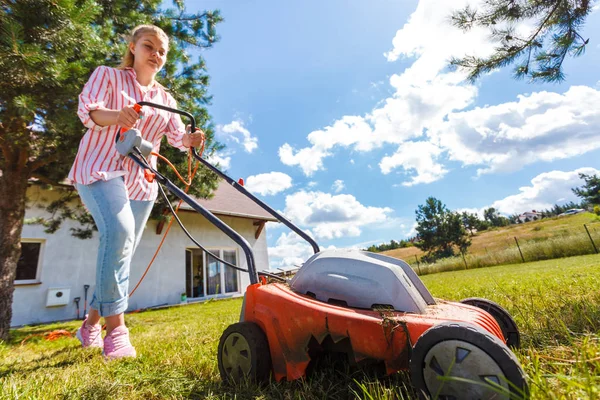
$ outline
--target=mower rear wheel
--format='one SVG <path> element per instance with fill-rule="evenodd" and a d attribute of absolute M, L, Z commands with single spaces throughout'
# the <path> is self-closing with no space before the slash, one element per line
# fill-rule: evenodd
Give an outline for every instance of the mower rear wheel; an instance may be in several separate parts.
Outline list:
<path fill-rule="evenodd" d="M 510 347 L 517 349 L 520 348 L 520 334 L 517 326 L 514 320 L 506 310 L 495 302 L 482 298 L 478 298 L 474 297 L 461 300 L 461 303 L 473 306 L 482 309 L 492 315 L 499 325 L 506 340 L 506 344 Z"/>
<path fill-rule="evenodd" d="M 218 366 L 221 377 L 224 382 L 237 384 L 241 382 L 248 381 L 255 383 L 261 383 L 269 380 L 271 369 L 271 363 L 270 352 L 266 336 L 259 326 L 251 322 L 240 322 L 231 325 L 225 330 L 220 339 L 218 349 Z"/>
<path fill-rule="evenodd" d="M 411 379 L 421 398 L 456 399 L 503 399 L 528 397 L 528 388 L 523 371 L 516 357 L 504 343 L 496 337 L 483 329 L 467 323 L 442 323 L 429 329 L 419 337 L 413 348 L 409 366 Z"/>

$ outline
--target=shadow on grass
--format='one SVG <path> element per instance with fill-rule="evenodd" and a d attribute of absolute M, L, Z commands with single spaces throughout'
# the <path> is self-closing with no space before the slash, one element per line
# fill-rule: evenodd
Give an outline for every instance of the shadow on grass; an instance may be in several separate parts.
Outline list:
<path fill-rule="evenodd" d="M 207 398 L 240 399 L 254 399 L 258 398 L 277 399 L 344 399 L 359 398 L 382 399 L 413 399 L 417 396 L 410 383 L 408 372 L 402 372 L 387 376 L 381 376 L 380 372 L 373 368 L 358 368 L 345 365 L 325 363 L 310 371 L 308 377 L 292 381 L 286 381 L 276 382 L 272 377 L 270 382 L 260 385 L 247 382 L 236 384 L 227 384 L 220 381 L 206 381 L 194 380 L 194 376 L 188 374 L 187 378 L 194 382 L 186 398 L 201 400 Z"/>
<path fill-rule="evenodd" d="M 54 369 L 52 368 L 61 369 L 71 366 L 77 363 L 81 363 L 81 357 L 77 354 L 74 353 L 72 348 L 62 348 L 45 355 L 35 360 L 35 365 L 32 366 L 31 363 L 14 363 L 6 365 L 0 365 L 0 379 L 15 374 L 25 375 L 41 369 Z M 72 356 L 68 358 L 68 353 L 73 353 Z M 63 359 L 57 360 L 57 358 L 63 356 Z M 94 355 L 90 353 L 89 357 L 94 357 Z"/>

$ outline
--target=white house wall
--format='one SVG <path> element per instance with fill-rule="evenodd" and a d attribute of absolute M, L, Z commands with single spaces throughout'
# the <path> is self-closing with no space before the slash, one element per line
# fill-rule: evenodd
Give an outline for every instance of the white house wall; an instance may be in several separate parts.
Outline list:
<path fill-rule="evenodd" d="M 62 226 L 55 234 L 45 234 L 41 225 L 25 225 L 22 234 L 23 240 L 40 240 L 44 242 L 38 272 L 40 284 L 15 285 L 11 326 L 15 326 L 71 319 L 76 317 L 75 297 L 80 297 L 80 311 L 82 315 L 84 304 L 84 284 L 91 285 L 88 294 L 88 305 L 91 300 L 95 284 L 95 267 L 98 243 L 97 231 L 92 239 L 82 240 L 72 236 L 69 228 L 80 226 L 72 221 L 64 221 Z M 185 269 L 185 249 L 197 247 L 174 222 L 164 244 L 145 278 L 130 300 L 128 311 L 158 305 L 179 303 L 181 294 L 186 290 Z M 242 249 L 198 214 L 190 212 L 180 212 L 180 218 L 194 238 L 208 249 L 237 249 L 238 266 L 248 268 Z M 130 290 L 137 284 L 163 237 L 156 234 L 156 221 L 150 221 L 147 225 L 131 265 Z M 252 219 L 225 216 L 220 219 L 243 236 L 253 249 L 256 264 L 259 270 L 268 268 L 268 258 L 265 228 L 257 240 Z M 43 192 L 35 186 L 28 191 L 29 206 L 26 212 L 26 219 L 45 215 L 45 211 L 36 206 L 57 196 L 55 192 Z M 66 288 L 70 290 L 67 306 L 46 307 L 46 298 L 49 288 Z M 248 274 L 240 272 L 240 296 L 249 283 Z M 166 230 L 166 223 L 162 233 Z"/>

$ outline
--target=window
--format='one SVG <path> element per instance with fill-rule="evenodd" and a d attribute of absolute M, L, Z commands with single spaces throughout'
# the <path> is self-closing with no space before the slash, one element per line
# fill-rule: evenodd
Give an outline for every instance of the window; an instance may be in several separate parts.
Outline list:
<path fill-rule="evenodd" d="M 15 282 L 22 283 L 34 283 L 38 281 L 38 275 L 42 249 L 42 242 L 32 242 L 26 241 L 21 243 L 21 255 L 17 263 L 17 266 Z"/>
<path fill-rule="evenodd" d="M 186 293 L 188 297 L 194 298 L 239 292 L 239 272 L 233 268 L 223 264 L 211 255 L 199 249 L 186 249 Z M 235 250 L 213 249 L 208 250 L 225 261 L 237 266 L 237 254 Z"/>

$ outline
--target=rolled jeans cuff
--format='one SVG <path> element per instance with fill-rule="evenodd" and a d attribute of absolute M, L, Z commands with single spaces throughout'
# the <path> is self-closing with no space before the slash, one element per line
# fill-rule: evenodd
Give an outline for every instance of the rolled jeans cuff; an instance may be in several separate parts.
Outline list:
<path fill-rule="evenodd" d="M 112 302 L 99 302 L 94 295 L 90 303 L 90 308 L 97 309 L 100 316 L 105 317 L 121 314 L 127 310 L 128 306 L 128 296 L 125 297 Z"/>

